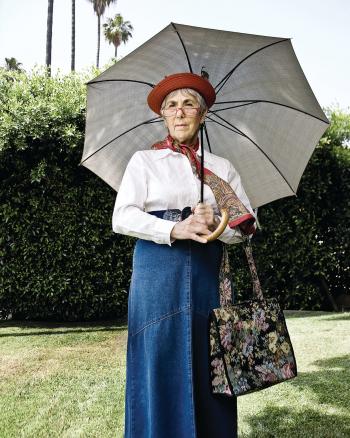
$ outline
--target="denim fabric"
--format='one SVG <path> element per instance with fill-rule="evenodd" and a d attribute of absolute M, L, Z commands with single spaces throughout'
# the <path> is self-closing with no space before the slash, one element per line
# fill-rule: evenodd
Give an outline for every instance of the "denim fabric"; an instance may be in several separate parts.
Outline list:
<path fill-rule="evenodd" d="M 218 280 L 222 251 L 222 243 L 217 240 L 204 245 L 190 240 L 175 241 L 171 247 L 140 239 L 136 242 L 133 259 L 133 269 L 128 300 L 128 328 L 125 406 L 125 438 L 233 438 L 237 436 L 237 411 L 236 398 L 221 398 L 210 393 L 209 358 L 208 316 L 211 309 L 220 306 L 218 287 Z"/>

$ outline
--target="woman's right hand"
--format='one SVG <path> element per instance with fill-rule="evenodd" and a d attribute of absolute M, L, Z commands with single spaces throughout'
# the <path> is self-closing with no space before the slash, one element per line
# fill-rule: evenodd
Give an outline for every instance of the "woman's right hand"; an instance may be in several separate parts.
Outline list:
<path fill-rule="evenodd" d="M 209 235 L 211 232 L 208 228 L 205 218 L 198 215 L 191 214 L 184 220 L 176 223 L 171 232 L 170 237 L 173 239 L 185 240 L 186 239 L 191 239 L 201 243 L 207 243 L 207 240 L 199 236 L 199 234 Z"/>

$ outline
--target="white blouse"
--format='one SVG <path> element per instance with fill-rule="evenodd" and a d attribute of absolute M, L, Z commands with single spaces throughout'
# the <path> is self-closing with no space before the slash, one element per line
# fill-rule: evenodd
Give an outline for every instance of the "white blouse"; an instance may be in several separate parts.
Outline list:
<path fill-rule="evenodd" d="M 197 205 L 200 200 L 200 180 L 194 175 L 188 158 L 184 155 L 167 148 L 159 150 L 146 150 L 138 151 L 131 157 L 124 174 L 116 199 L 112 219 L 112 228 L 114 232 L 128 235 L 147 240 L 151 240 L 157 243 L 171 245 L 174 240 L 170 238 L 170 233 L 176 222 L 162 219 L 147 213 L 154 210 L 181 209 L 187 206 L 193 207 Z M 239 198 L 254 217 L 256 217 L 241 183 L 241 178 L 231 163 L 226 159 L 205 151 L 204 158 L 204 166 L 229 183 Z M 229 244 L 241 242 L 241 233 L 238 227 L 231 229 L 228 225 L 218 239 Z M 212 191 L 209 186 L 204 185 L 204 202 L 211 205 L 215 214 L 220 214 Z M 197 154 L 199 158 L 201 154 L 200 148 Z"/>

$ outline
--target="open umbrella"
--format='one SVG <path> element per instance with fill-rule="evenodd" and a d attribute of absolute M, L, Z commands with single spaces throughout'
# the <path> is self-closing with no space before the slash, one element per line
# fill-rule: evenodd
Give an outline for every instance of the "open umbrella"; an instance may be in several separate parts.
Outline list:
<path fill-rule="evenodd" d="M 293 49 L 290 39 L 222 31 L 172 23 L 130 54 L 88 83 L 86 133 L 83 154 L 80 164 L 91 170 L 117 191 L 127 164 L 135 151 L 148 148 L 166 134 L 162 120 L 147 107 L 146 100 L 151 88 L 167 75 L 179 72 L 191 72 L 199 74 L 204 70 L 209 74 L 209 79 L 216 91 L 216 101 L 207 115 L 204 128 L 207 150 L 230 160 L 241 176 L 243 185 L 251 204 L 255 208 L 277 199 L 295 194 L 303 172 L 318 141 L 327 127 L 329 122 L 317 101 L 304 75 Z"/>

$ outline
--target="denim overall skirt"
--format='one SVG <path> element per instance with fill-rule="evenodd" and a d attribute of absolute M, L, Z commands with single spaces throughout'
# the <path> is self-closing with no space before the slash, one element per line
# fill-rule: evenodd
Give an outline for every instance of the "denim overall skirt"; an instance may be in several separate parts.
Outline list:
<path fill-rule="evenodd" d="M 211 395 L 209 360 L 208 317 L 212 308 L 220 307 L 219 288 L 219 273 L 222 256 L 223 244 L 218 240 L 204 244 L 190 240 L 176 240 L 172 245 L 158 244 L 151 241 L 139 239 L 136 243 L 133 256 L 133 269 L 128 299 L 128 326 L 125 403 L 125 438 L 237 438 L 237 399 Z M 162 212 L 148 212 L 161 217 Z"/>

